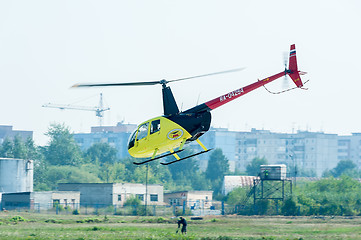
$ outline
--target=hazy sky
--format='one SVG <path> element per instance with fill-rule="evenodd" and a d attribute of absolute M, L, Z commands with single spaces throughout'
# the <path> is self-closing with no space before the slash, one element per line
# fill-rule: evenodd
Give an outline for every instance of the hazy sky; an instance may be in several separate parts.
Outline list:
<path fill-rule="evenodd" d="M 112 109 L 105 114 L 104 125 L 113 125 L 122 120 L 128 123 L 137 123 L 162 114 L 161 86 L 141 87 L 70 89 L 73 84 L 85 82 L 116 82 L 149 81 L 180 78 L 240 67 L 247 67 L 243 71 L 172 84 L 171 87 L 180 108 L 186 109 L 268 76 L 284 70 L 283 56 L 292 42 L 296 44 L 299 69 L 308 72 L 302 80 L 310 80 L 307 91 L 297 89 L 280 95 L 269 94 L 262 87 L 212 112 L 214 127 L 227 127 L 232 130 L 269 129 L 276 132 L 290 132 L 298 130 L 323 131 L 327 133 L 348 134 L 361 131 L 359 105 L 361 101 L 360 57 L 361 53 L 361 1 L 310 0 L 294 1 L 267 0 L 249 1 L 236 0 L 212 1 L 165 0 L 93 1 L 88 0 L 50 1 L 10 1 L 0 0 L 0 77 L 1 87 L 0 102 L 1 106 L 0 125 L 13 125 L 14 129 L 34 131 L 34 138 L 37 144 L 45 144 L 47 139 L 44 135 L 51 122 L 64 123 L 75 132 L 88 132 L 98 121 L 93 112 L 41 108 L 45 102 L 96 106 L 99 100 L 98 93 L 103 92 L 106 105 Z M 282 88 L 283 78 L 268 87 L 275 91 Z"/>

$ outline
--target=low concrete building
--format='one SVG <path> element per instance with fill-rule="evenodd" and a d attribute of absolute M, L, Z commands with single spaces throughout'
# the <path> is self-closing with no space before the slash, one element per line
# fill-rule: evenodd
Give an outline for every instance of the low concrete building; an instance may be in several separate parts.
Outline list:
<path fill-rule="evenodd" d="M 57 205 L 60 205 L 64 207 L 70 207 L 71 209 L 75 209 L 79 207 L 80 199 L 80 192 L 68 191 L 48 191 L 44 192 L 29 192 L 7 193 L 2 193 L 2 208 L 8 210 L 20 208 L 25 208 L 39 210 L 45 210 L 50 209 Z"/>
<path fill-rule="evenodd" d="M 202 208 L 202 209 L 206 208 L 210 208 L 212 205 L 212 197 L 213 191 L 178 191 L 180 192 L 165 193 L 164 195 L 164 199 L 165 203 L 175 206 L 182 206 L 184 205 L 192 209 Z"/>
<path fill-rule="evenodd" d="M 31 160 L 20 159 L 8 158 L 0 158 L 0 192 L 6 193 L 23 192 L 33 192 L 33 161 Z"/>
<path fill-rule="evenodd" d="M 149 184 L 146 190 L 146 185 L 142 184 L 132 183 L 60 183 L 58 186 L 58 190 L 65 191 L 80 191 L 80 197 L 81 205 L 96 205 L 100 207 L 105 206 L 114 205 L 118 205 L 123 206 L 123 205 L 129 197 L 136 197 L 141 200 L 142 204 L 145 204 L 146 196 L 147 194 L 147 205 L 164 205 L 163 196 L 163 186 L 156 184 Z"/>

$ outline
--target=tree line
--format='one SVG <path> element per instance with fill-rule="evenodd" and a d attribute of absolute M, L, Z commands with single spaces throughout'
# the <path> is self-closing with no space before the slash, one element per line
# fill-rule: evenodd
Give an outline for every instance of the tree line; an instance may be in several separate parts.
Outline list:
<path fill-rule="evenodd" d="M 135 166 L 132 158 L 118 159 L 116 149 L 107 143 L 95 143 L 88 149 L 82 151 L 75 141 L 69 127 L 56 123 L 50 125 L 46 134 L 50 139 L 45 146 L 37 146 L 31 138 L 24 141 L 18 135 L 12 139 L 5 139 L 0 146 L 0 157 L 11 158 L 29 159 L 34 160 L 34 191 L 40 191 L 56 190 L 58 183 L 114 183 L 118 182 L 145 183 L 147 165 Z M 286 215 L 321 215 L 325 214 L 338 215 L 361 215 L 361 183 L 353 178 L 360 178 L 361 172 L 357 169 L 356 164 L 349 160 L 341 160 L 336 167 L 323 173 L 326 178 L 319 181 L 298 183 L 291 198 L 277 203 L 271 200 L 259 201 L 257 211 L 255 211 L 252 201 L 248 202 L 246 207 L 238 208 L 238 213 L 246 213 L 273 214 L 277 212 Z M 230 173 L 228 160 L 223 154 L 221 149 L 216 149 L 211 152 L 207 168 L 203 173 L 200 169 L 196 158 L 190 158 L 168 166 L 161 165 L 157 162 L 150 162 L 148 172 L 148 184 L 162 184 L 165 190 L 173 191 L 194 190 L 214 190 L 214 197 L 218 200 L 224 200 L 231 206 L 236 206 L 242 204 L 250 189 L 238 188 L 224 197 L 220 194 L 225 174 L 249 175 L 257 176 L 259 172 L 259 166 L 268 163 L 265 158 L 255 158 L 247 165 L 246 172 Z M 180 153 L 181 157 L 191 155 L 193 150 L 189 148 Z M 304 170 L 303 175 L 309 176 Z M 174 159 L 164 159 L 170 161 Z"/>
<path fill-rule="evenodd" d="M 117 150 L 113 147 L 106 143 L 99 142 L 94 144 L 88 149 L 82 151 L 75 141 L 71 129 L 63 124 L 54 123 L 50 125 L 45 135 L 50 139 L 45 146 L 36 146 L 31 138 L 24 141 L 17 135 L 13 140 L 5 139 L 0 146 L 0 157 L 12 158 L 29 159 L 34 160 L 34 191 L 41 191 L 56 190 L 58 183 L 114 183 L 118 182 L 145 183 L 146 173 L 147 169 L 146 164 L 139 166 L 133 164 L 134 159 L 130 157 L 123 159 L 117 159 Z M 223 154 L 221 149 L 216 149 L 211 152 L 209 164 L 205 172 L 201 171 L 195 158 L 190 158 L 177 163 L 166 166 L 160 165 L 157 161 L 148 163 L 148 184 L 160 184 L 164 186 L 165 190 L 175 191 L 190 190 L 213 190 L 216 195 L 220 194 L 222 182 L 225 174 L 229 173 L 228 160 Z M 188 156 L 194 152 L 189 148 L 180 154 L 180 156 Z"/>
<path fill-rule="evenodd" d="M 278 215 L 280 214 L 288 216 L 318 216 L 322 215 L 333 216 L 361 216 L 361 183 L 357 180 L 350 177 L 344 174 L 339 178 L 330 177 L 315 181 L 307 181 L 299 182 L 292 195 L 282 201 L 269 200 L 265 199 L 259 200 L 254 204 L 252 197 L 246 202 L 244 202 L 250 189 L 244 188 L 237 188 L 235 189 L 227 195 L 226 202 L 231 206 L 236 206 L 230 210 L 234 213 L 249 215 L 257 214 L 264 215 Z"/>
<path fill-rule="evenodd" d="M 325 170 L 321 179 L 317 181 L 302 180 L 297 182 L 297 187 L 293 186 L 293 194 L 282 201 L 269 200 L 265 199 L 253 201 L 252 188 L 236 188 L 225 197 L 226 203 L 231 206 L 235 206 L 231 211 L 232 213 L 245 214 L 277 215 L 280 214 L 288 216 L 303 215 L 303 216 L 316 215 L 361 216 L 361 183 L 360 181 L 361 171 L 357 169 L 357 165 L 350 160 L 340 160 L 335 168 L 329 170 Z M 267 163 L 266 159 L 256 158 L 247 167 L 247 171 L 253 172 L 255 177 L 259 171 L 259 166 Z"/>

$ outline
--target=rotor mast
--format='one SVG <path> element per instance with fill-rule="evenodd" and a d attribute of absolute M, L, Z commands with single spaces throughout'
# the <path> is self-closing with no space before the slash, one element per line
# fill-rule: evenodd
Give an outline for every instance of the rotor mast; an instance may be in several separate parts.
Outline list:
<path fill-rule="evenodd" d="M 165 116 L 174 115 L 179 113 L 179 109 L 176 102 L 173 94 L 171 90 L 171 88 L 166 85 L 167 81 L 165 80 L 161 80 L 160 82 L 162 85 L 162 90 L 163 104 L 164 114 Z"/>

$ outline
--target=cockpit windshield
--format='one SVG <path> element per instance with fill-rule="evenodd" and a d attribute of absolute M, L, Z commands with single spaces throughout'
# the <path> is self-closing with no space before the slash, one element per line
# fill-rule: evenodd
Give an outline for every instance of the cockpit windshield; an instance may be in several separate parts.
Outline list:
<path fill-rule="evenodd" d="M 146 137 L 147 137 L 148 133 L 148 128 L 149 124 L 148 122 L 139 126 L 131 135 L 128 142 L 128 149 L 133 148 L 135 144 L 135 140 L 140 140 Z"/>
<path fill-rule="evenodd" d="M 128 142 L 128 149 L 132 148 L 133 147 L 135 143 L 135 139 L 137 131 L 137 129 L 135 129 L 132 134 L 131 134 L 129 139 Z"/>

